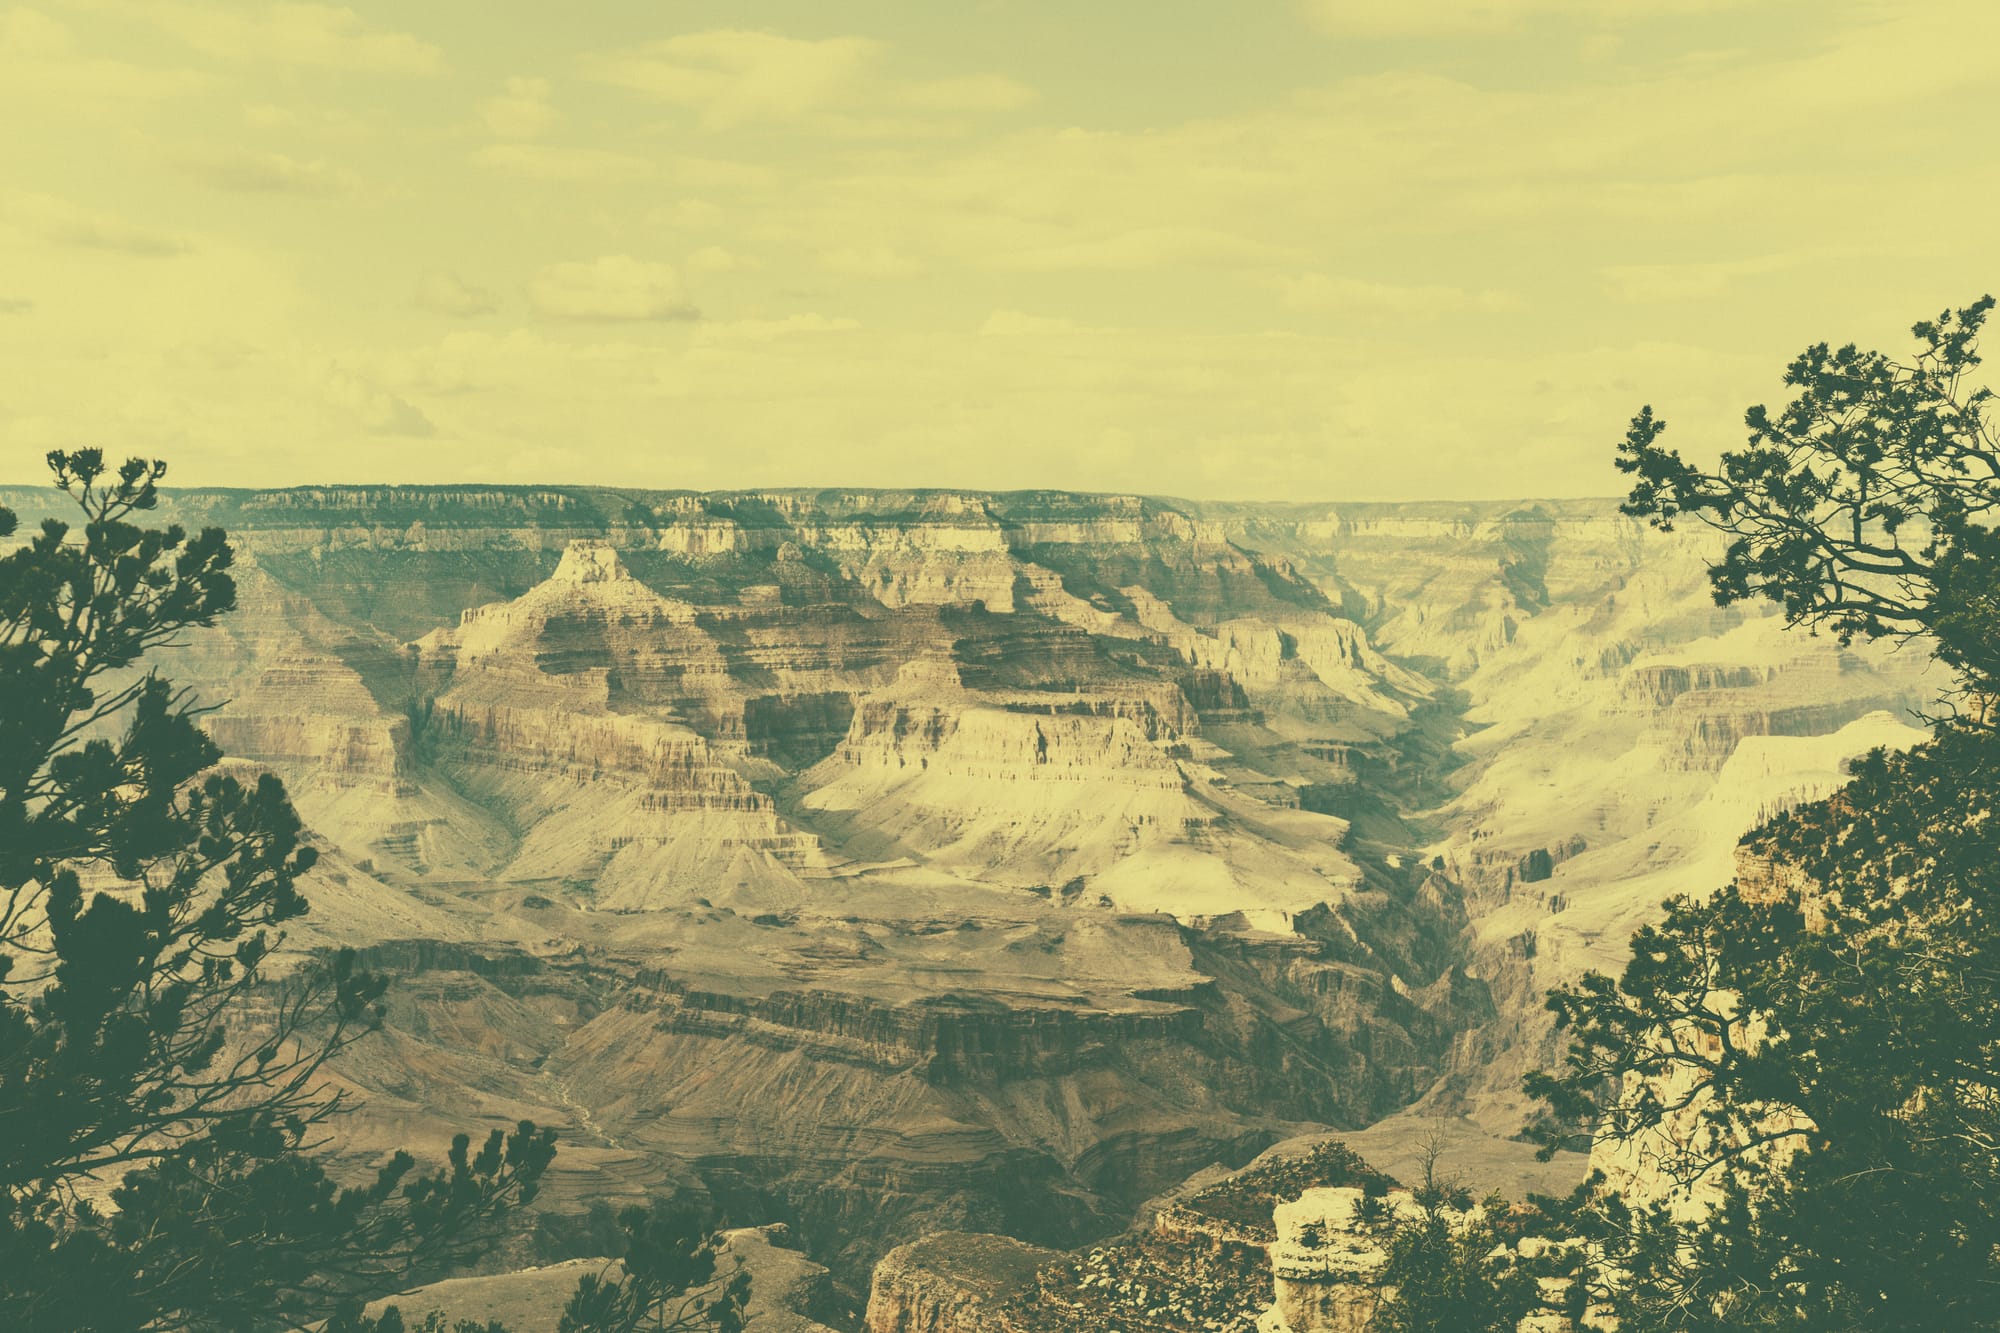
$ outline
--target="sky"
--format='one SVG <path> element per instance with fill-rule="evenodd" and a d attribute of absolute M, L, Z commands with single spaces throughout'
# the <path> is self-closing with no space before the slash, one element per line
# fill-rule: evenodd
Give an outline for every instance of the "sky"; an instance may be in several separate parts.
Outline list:
<path fill-rule="evenodd" d="M 1612 447 L 1643 402 L 1697 458 L 1739 442 L 1745 405 L 1780 399 L 1786 361 L 1818 340 L 1904 349 L 1910 324 L 2000 285 L 1992 236 L 2000 208 L 2000 7 L 1981 0 L 741 0 L 374 0 L 349 6 L 252 0 L 40 0 L 0 12 L 0 480 L 37 479 L 44 451 L 88 445 L 168 459 L 178 484 L 263 486 L 332 482 L 562 482 L 664 487 L 850 486 L 1080 489 L 1227 499 L 1372 500 L 1616 494 Z"/>

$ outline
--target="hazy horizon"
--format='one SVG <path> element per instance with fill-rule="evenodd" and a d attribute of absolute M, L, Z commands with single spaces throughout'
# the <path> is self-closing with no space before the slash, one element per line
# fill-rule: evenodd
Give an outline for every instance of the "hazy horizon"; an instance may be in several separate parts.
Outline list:
<path fill-rule="evenodd" d="M 1565 495 L 1533 494 L 1475 496 L 1427 495 L 1396 499 L 1351 499 L 1340 497 L 1197 497 L 1139 490 L 1111 490 L 1040 486 L 1005 488 L 919 484 L 894 485 L 816 484 L 721 485 L 698 488 L 537 479 L 517 481 L 464 480 L 428 482 L 405 482 L 352 479 L 312 480 L 257 486 L 221 484 L 162 484 L 157 489 L 165 498 L 180 494 L 253 494 L 289 491 L 356 489 L 444 490 L 461 489 L 552 490 L 594 490 L 625 494 L 724 496 L 764 494 L 960 494 L 1003 498 L 1041 494 L 1110 499 L 1135 498 L 1154 503 L 1191 506 L 1414 507 L 1426 505 L 1490 506 L 1539 504 L 1614 505 L 1624 501 L 1623 493 Z M 0 479 L 0 491 L 46 490 L 55 498 L 62 493 L 48 481 Z M 106 450 L 107 458 L 118 458 L 116 451 Z"/>

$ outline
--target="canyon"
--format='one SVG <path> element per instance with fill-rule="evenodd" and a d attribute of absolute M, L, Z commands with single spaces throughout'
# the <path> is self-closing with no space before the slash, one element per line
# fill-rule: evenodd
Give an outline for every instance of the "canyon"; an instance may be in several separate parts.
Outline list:
<path fill-rule="evenodd" d="M 1764 608 L 1714 605 L 1702 532 L 1654 533 L 1605 502 L 1248 505 L 1078 494 L 782 490 L 701 494 L 562 487 L 359 487 L 173 492 L 166 518 L 227 528 L 238 549 L 239 609 L 156 663 L 217 708 L 205 723 L 233 762 L 283 776 L 322 853 L 290 950 L 351 946 L 395 980 L 385 1032 L 344 1055 L 335 1076 L 362 1104 L 341 1133 L 355 1161 L 526 1117 L 559 1126 L 562 1148 L 533 1226 L 491 1262 L 518 1283 L 606 1253 L 621 1203 L 687 1192 L 713 1200 L 753 1262 L 809 1294 L 751 1327 L 853 1327 L 873 1283 L 875 1333 L 987 1329 L 998 1297 L 1094 1260 L 1155 1264 L 1162 1204 L 1272 1148 L 1338 1132 L 1392 1174 L 1418 1136 L 1443 1128 L 1488 1185 L 1543 1187 L 1584 1162 L 1530 1163 L 1520 1077 L 1560 1053 L 1541 996 L 1587 969 L 1610 970 L 1663 899 L 1727 882 L 1738 837 L 1764 813 L 1829 790 L 1855 754 L 1914 742 L 1937 681 L 1924 654 L 1794 634 Z M 27 524 L 56 508 L 47 492 L 0 494 Z M 1236 1309 L 1133 1327 L 1222 1327 Z"/>

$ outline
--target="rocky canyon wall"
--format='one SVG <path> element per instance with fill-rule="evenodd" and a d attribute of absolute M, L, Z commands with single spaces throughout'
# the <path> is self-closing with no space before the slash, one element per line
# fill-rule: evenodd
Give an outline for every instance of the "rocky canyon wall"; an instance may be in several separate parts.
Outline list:
<path fill-rule="evenodd" d="M 1207 505 L 1124 496 L 784 490 L 705 495 L 560 487 L 356 487 L 172 494 L 174 520 L 227 526 L 242 552 L 241 610 L 159 663 L 220 707 L 208 724 L 232 757 L 283 775 L 326 854 L 297 943 L 388 948 L 402 979 L 390 1029 L 340 1070 L 366 1102 L 356 1152 L 474 1119 L 558 1123 L 566 1145 L 527 1264 L 598 1252 L 609 1201 L 683 1189 L 709 1193 L 744 1224 L 787 1223 L 856 1304 L 876 1257 L 936 1232 L 982 1230 L 1063 1249 L 1124 1228 L 1136 1204 L 1214 1161 L 1234 1164 L 1305 1125 L 1357 1127 L 1412 1106 L 1508 1136 L 1520 1127 L 1519 1074 L 1554 1054 L 1540 995 L 1587 966 L 1609 967 L 1661 898 L 1726 881 L 1734 840 L 1762 811 L 1826 788 L 1852 753 L 1915 738 L 1906 710 L 1927 692 L 1924 661 L 1790 635 L 1760 609 L 1713 606 L 1699 536 L 1652 534 L 1597 501 L 1507 505 Z M 0 496 L 32 524 L 49 495 Z"/>

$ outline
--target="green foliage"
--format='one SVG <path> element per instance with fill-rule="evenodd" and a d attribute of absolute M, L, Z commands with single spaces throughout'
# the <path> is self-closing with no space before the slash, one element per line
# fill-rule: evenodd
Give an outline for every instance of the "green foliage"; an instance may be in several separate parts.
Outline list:
<path fill-rule="evenodd" d="M 1545 1153 L 1570 1136 L 1642 1143 L 1668 1179 L 1707 1191 L 1714 1207 L 1696 1219 L 1619 1197 L 1595 1182 L 1564 1206 L 1569 1223 L 1598 1253 L 1595 1297 L 1624 1329 L 1965 1330 L 2000 1328 L 2000 823 L 2000 742 L 1987 715 L 2000 666 L 2000 568 L 1989 518 L 2000 503 L 2000 465 L 1983 414 L 1990 392 L 1965 385 L 1989 299 L 1916 327 L 1921 353 L 1905 366 L 1852 349 L 1809 348 L 1786 376 L 1801 396 L 1780 415 L 1753 408 L 1751 447 L 1704 475 L 1654 444 L 1661 426 L 1647 410 L 1634 423 L 1620 465 L 1639 476 L 1627 508 L 1664 524 L 1692 512 L 1734 537 L 1712 575 L 1719 602 L 1758 594 L 1779 601 L 1792 621 L 1865 637 L 1927 634 L 1976 707 L 1941 722 L 1935 738 L 1903 755 L 1867 755 L 1840 792 L 1772 819 L 1744 840 L 1751 854 L 1791 873 L 1668 902 L 1662 922 L 1639 931 L 1620 978 L 1592 974 L 1548 997 L 1572 1043 L 1562 1070 L 1530 1076 L 1527 1089 L 1549 1105 Z"/>
<path fill-rule="evenodd" d="M 1458 1231 L 1436 1216 L 1401 1225 L 1394 1234 L 1382 1282 L 1394 1291 L 1375 1312 L 1368 1333 L 1513 1333 L 1520 1320 L 1535 1309 L 1539 1293 L 1534 1278 L 1504 1256 L 1494 1256 L 1496 1238 L 1490 1227 L 1481 1223 Z"/>
<path fill-rule="evenodd" d="M 705 1210 L 678 1204 L 626 1208 L 618 1219 L 626 1241 L 624 1257 L 580 1278 L 556 1325 L 557 1333 L 743 1333 L 750 1275 L 739 1267 L 719 1272 L 722 1240 Z M 391 1306 L 373 1320 L 353 1313 L 329 1323 L 321 1333 L 509 1333 L 499 1322 L 451 1321 L 444 1312 L 432 1310 L 415 1328 L 406 1324 L 397 1307 Z"/>
<path fill-rule="evenodd" d="M 1386 1208 L 1374 1210 L 1372 1224 L 1389 1230 L 1389 1259 L 1378 1280 L 1386 1293 L 1368 1324 L 1368 1333 L 1513 1333 L 1520 1321 L 1540 1306 L 1540 1290 L 1534 1274 L 1509 1245 L 1515 1237 L 1499 1220 L 1507 1216 L 1504 1202 L 1494 1196 L 1475 1212 L 1473 1194 L 1459 1181 L 1438 1172 L 1441 1150 L 1435 1141 L 1425 1149 L 1421 1180 L 1411 1192 L 1421 1216 L 1395 1220 Z M 1371 1213 L 1363 1212 L 1356 1220 L 1371 1225 Z"/>
<path fill-rule="evenodd" d="M 1564 1071 L 1529 1081 L 1564 1121 L 1619 1139 L 1677 1129 L 1656 1165 L 1681 1183 L 1711 1182 L 1726 1202 L 1703 1227 L 1675 1227 L 1659 1214 L 1604 1219 L 1636 1277 L 1631 1302 L 1712 1313 L 1662 1327 L 1973 1328 L 2000 1326 L 1991 1294 L 2000 1280 L 2000 940 L 2000 834 L 1990 814 L 2000 783 L 2000 755 L 1986 733 L 1952 729 L 1906 756 L 1870 755 L 1840 796 L 1782 816 L 1757 833 L 1756 849 L 1802 868 L 1814 886 L 1809 903 L 1790 892 L 1767 900 L 1732 886 L 1707 900 L 1674 899 L 1661 923 L 1634 936 L 1632 959 L 1618 982 L 1593 974 L 1549 1000 L 1573 1041 Z M 1620 1096 L 1622 1077 L 1643 1079 Z"/>
<path fill-rule="evenodd" d="M 1150 1233 L 1120 1237 L 1064 1256 L 1039 1270 L 1031 1287 L 1005 1302 L 1002 1326 L 1044 1333 L 1098 1333 L 1111 1328 L 1127 1333 L 1209 1333 L 1224 1329 L 1247 1329 L 1270 1302 L 1272 1274 L 1262 1245 L 1227 1243 L 1209 1245 Z"/>
<path fill-rule="evenodd" d="M 113 1330 L 282 1328 L 358 1309 L 362 1300 L 468 1255 L 510 1209 L 531 1196 L 554 1151 L 550 1131 L 493 1132 L 478 1151 L 461 1135 L 441 1168 L 425 1172 L 399 1153 L 366 1184 L 342 1187 L 310 1151 L 313 1131 L 340 1107 L 321 1077 L 326 1061 L 375 1028 L 384 986 L 344 952 L 278 982 L 266 974 L 282 926 L 308 910 L 298 882 L 316 857 L 278 780 L 267 774 L 246 782 L 222 767 L 190 698 L 138 663 L 149 652 L 233 609 L 232 552 L 220 529 L 143 528 L 133 518 L 156 506 L 164 465 L 134 460 L 111 472 L 94 449 L 49 455 L 56 480 L 82 508 L 82 531 L 54 520 L 0 561 L 0 1302 L 9 1330 Z M 0 537 L 15 532 L 16 516 L 0 509 Z"/>
<path fill-rule="evenodd" d="M 1906 363 L 1852 346 L 1813 345 L 1791 363 L 1784 380 L 1798 395 L 1779 413 L 1758 405 L 1747 411 L 1748 447 L 1723 454 L 1715 471 L 1702 471 L 1658 443 L 1667 423 L 1643 407 L 1620 446 L 1617 467 L 1636 478 L 1624 509 L 1668 529 L 1685 515 L 1706 521 L 1729 534 L 1732 543 L 1710 573 L 1719 604 L 1759 597 L 1780 603 L 1791 623 L 1829 628 L 1843 639 L 1931 635 L 1940 656 L 1983 692 L 2000 682 L 2000 645 L 1992 631 L 2000 612 L 2000 540 L 1990 522 L 2000 503 L 2000 447 L 1987 416 L 1993 391 L 1969 386 L 1966 376 L 1980 364 L 1976 339 L 1995 302 L 1989 295 L 1961 310 L 1913 326 L 1918 352 Z"/>
<path fill-rule="evenodd" d="M 720 1241 L 703 1212 L 682 1206 L 625 1209 L 619 1220 L 627 1240 L 627 1250 L 616 1270 L 583 1277 L 558 1322 L 558 1333 L 633 1333 L 639 1329 L 703 1331 L 707 1333 L 742 1333 L 750 1277 L 741 1269 L 718 1275 Z"/>
<path fill-rule="evenodd" d="M 1336 1139 L 1316 1144 L 1299 1157 L 1279 1158 L 1256 1165 L 1189 1197 L 1184 1203 L 1192 1210 L 1243 1228 L 1246 1233 L 1276 1239 L 1271 1227 L 1273 1207 L 1312 1188 L 1354 1186 L 1379 1196 L 1394 1184 L 1394 1180 L 1370 1167 L 1364 1159 Z"/>

